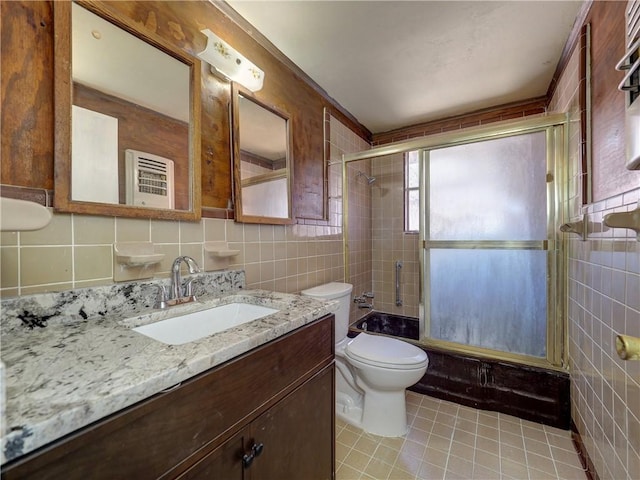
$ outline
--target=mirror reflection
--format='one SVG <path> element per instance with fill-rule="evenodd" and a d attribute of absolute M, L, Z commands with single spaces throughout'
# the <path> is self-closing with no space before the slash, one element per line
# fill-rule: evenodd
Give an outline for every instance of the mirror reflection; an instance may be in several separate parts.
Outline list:
<path fill-rule="evenodd" d="M 190 210 L 192 206 L 190 182 L 190 66 L 78 5 L 72 4 L 72 77 L 73 83 L 71 147 L 71 200 L 76 201 L 126 205 L 164 209 Z"/>
<path fill-rule="evenodd" d="M 236 216 L 239 221 L 262 223 L 288 223 L 291 219 L 288 119 L 282 114 L 270 110 L 239 93 L 237 100 L 237 148 L 236 175 L 240 179 L 236 183 Z"/>

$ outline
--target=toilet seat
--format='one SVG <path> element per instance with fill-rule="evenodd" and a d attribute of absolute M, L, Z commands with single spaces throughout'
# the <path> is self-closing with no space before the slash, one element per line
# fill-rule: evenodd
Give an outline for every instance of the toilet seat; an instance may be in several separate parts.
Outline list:
<path fill-rule="evenodd" d="M 349 342 L 345 349 L 345 353 L 346 357 L 369 365 L 398 370 L 409 370 L 424 367 L 428 360 L 427 354 L 419 348 L 406 342 L 387 337 L 361 333 L 350 342 Z"/>

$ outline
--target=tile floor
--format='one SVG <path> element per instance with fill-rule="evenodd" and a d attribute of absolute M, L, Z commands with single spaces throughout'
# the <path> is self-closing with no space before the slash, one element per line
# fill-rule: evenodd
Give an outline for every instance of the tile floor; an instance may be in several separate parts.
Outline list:
<path fill-rule="evenodd" d="M 372 435 L 336 419 L 336 458 L 337 480 L 373 479 L 377 480 L 434 479 L 514 479 L 521 480 L 576 479 L 583 480 L 587 479 L 572 443 L 569 432 L 527 421 L 508 415 L 474 409 L 407 391 L 407 410 L 410 430 L 405 438 L 385 438 Z"/>

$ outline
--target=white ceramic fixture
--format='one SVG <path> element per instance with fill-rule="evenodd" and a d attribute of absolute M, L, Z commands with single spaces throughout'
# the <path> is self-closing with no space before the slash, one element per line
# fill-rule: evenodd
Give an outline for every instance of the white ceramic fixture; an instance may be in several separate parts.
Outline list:
<path fill-rule="evenodd" d="M 377 435 L 391 437 L 404 436 L 407 432 L 407 423 L 405 389 L 419 381 L 426 371 L 429 359 L 423 350 L 407 342 L 388 337 L 361 333 L 353 339 L 347 337 L 351 300 L 352 284 L 334 282 L 302 291 L 303 295 L 319 299 L 339 301 L 339 307 L 335 314 L 336 388 L 336 413 L 339 418 L 368 432 Z"/>
<path fill-rule="evenodd" d="M 42 229 L 50 223 L 52 216 L 51 211 L 47 208 L 34 202 L 4 197 L 0 197 L 0 231 L 30 231 Z"/>
<path fill-rule="evenodd" d="M 133 328 L 132 330 L 169 345 L 179 345 L 194 341 L 258 319 L 277 312 L 277 309 L 257 305 L 241 303 L 233 303 L 179 316 Z"/>

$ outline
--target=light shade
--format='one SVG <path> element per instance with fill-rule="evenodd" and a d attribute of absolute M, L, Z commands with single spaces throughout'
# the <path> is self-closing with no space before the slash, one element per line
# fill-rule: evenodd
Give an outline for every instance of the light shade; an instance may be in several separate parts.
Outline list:
<path fill-rule="evenodd" d="M 238 83 L 253 92 L 260 90 L 262 88 L 264 79 L 264 72 L 234 49 L 227 43 L 208 29 L 200 31 L 207 36 L 208 40 L 205 50 L 199 53 L 198 57 L 202 60 L 210 64 L 213 70 L 217 71 L 229 79 Z"/>

